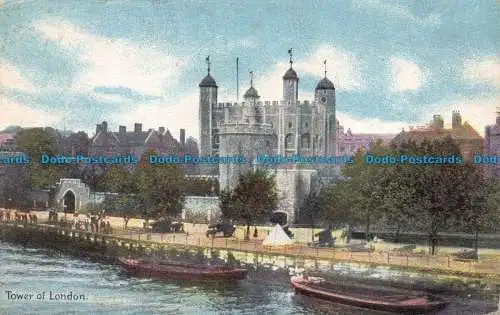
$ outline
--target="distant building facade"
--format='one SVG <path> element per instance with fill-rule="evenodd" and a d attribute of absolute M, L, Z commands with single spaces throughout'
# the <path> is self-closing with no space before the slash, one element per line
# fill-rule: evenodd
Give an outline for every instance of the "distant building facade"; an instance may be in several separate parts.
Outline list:
<path fill-rule="evenodd" d="M 443 139 L 448 136 L 455 140 L 460 147 L 461 155 L 467 160 L 471 160 L 475 154 L 482 154 L 484 151 L 484 140 L 476 130 L 467 122 L 462 123 L 462 117 L 458 111 L 454 111 L 452 115 L 452 128 L 444 128 L 444 121 L 441 115 L 434 115 L 433 120 L 429 125 L 422 127 L 410 127 L 409 131 L 403 131 L 394 138 L 392 142 L 395 144 L 399 144 L 410 141 L 414 141 L 419 143 L 426 139 L 431 140 Z"/>
<path fill-rule="evenodd" d="M 12 151 L 16 150 L 16 137 L 17 133 L 13 132 L 1 132 L 0 135 L 0 151 Z"/>
<path fill-rule="evenodd" d="M 396 134 L 389 134 L 363 133 L 359 133 L 353 134 L 350 128 L 344 133 L 344 127 L 337 122 L 338 127 L 337 131 L 338 135 L 338 155 L 355 155 L 360 149 L 367 150 L 374 146 L 377 141 L 381 141 L 383 145 L 389 145 L 392 140 L 398 135 Z"/>
<path fill-rule="evenodd" d="M 490 125 L 485 128 L 485 154 L 491 156 L 496 156 L 500 161 L 500 110 L 497 111 L 496 121 L 495 125 Z M 497 178 L 500 178 L 500 163 L 496 163 L 488 166 L 488 170 L 489 174 Z"/>
<path fill-rule="evenodd" d="M 158 130 L 149 129 L 144 131 L 141 123 L 134 123 L 134 131 L 127 131 L 125 126 L 120 126 L 118 131 L 112 131 L 108 129 L 108 123 L 105 121 L 96 126 L 96 135 L 91 139 L 90 148 L 90 154 L 95 156 L 98 155 L 123 155 L 130 154 L 135 155 L 139 160 L 143 154 L 151 150 L 162 155 L 182 155 L 186 154 L 197 156 L 199 155 L 197 142 L 191 137 L 186 139 L 184 128 L 180 130 L 180 140 L 175 139 L 169 131 L 163 127 L 159 127 Z M 196 165 L 186 165 L 185 170 L 188 174 L 192 174 L 196 173 Z"/>

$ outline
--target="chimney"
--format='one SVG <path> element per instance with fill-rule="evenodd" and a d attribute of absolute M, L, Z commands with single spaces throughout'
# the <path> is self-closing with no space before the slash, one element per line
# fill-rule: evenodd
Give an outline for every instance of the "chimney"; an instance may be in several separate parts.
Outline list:
<path fill-rule="evenodd" d="M 180 142 L 181 146 L 184 146 L 185 144 L 185 129 L 180 129 Z"/>
<path fill-rule="evenodd" d="M 142 131 L 142 124 L 140 123 L 135 123 L 134 126 L 134 132 L 137 133 L 141 133 Z"/>
<path fill-rule="evenodd" d="M 122 134 L 126 133 L 126 127 L 124 126 L 119 126 L 119 133 Z"/>
<path fill-rule="evenodd" d="M 437 128 L 438 129 L 442 129 L 444 126 L 444 121 L 441 116 L 442 115 L 433 115 L 433 124 L 432 122 L 433 127 Z"/>
<path fill-rule="evenodd" d="M 101 129 L 103 132 L 107 132 L 107 126 L 108 128 L 107 123 L 106 120 L 105 122 L 104 120 L 101 124 Z"/>
<path fill-rule="evenodd" d="M 453 111 L 452 118 L 452 128 L 454 129 L 458 128 L 462 125 L 462 121 L 461 116 L 459 112 L 460 111 Z"/>
<path fill-rule="evenodd" d="M 165 131 L 165 127 L 159 127 L 158 129 L 160 134 L 163 135 Z"/>
<path fill-rule="evenodd" d="M 96 136 L 102 129 L 102 128 L 100 124 L 97 124 L 96 127 Z"/>

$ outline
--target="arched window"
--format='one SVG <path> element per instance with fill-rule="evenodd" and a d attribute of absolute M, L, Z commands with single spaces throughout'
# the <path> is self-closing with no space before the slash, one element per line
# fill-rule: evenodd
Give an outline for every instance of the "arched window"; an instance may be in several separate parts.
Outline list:
<path fill-rule="evenodd" d="M 295 144 L 294 143 L 294 135 L 290 133 L 286 135 L 285 140 L 285 149 L 293 149 Z"/>
<path fill-rule="evenodd" d="M 291 128 L 292 128 L 292 124 L 293 123 L 289 122 L 288 127 Z"/>
<path fill-rule="evenodd" d="M 301 135 L 301 148 L 305 149 L 309 149 L 310 147 L 310 135 L 308 133 Z"/>

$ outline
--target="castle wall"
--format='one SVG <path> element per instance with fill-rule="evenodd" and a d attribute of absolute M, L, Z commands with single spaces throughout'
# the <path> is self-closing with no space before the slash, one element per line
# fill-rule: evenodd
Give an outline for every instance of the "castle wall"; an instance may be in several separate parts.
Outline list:
<path fill-rule="evenodd" d="M 276 181 L 278 193 L 278 211 L 286 212 L 288 217 L 288 223 L 294 223 L 295 219 L 298 215 L 298 211 L 318 180 L 318 175 L 316 170 L 308 169 L 278 169 L 275 171 L 276 177 Z"/>
<path fill-rule="evenodd" d="M 232 156 L 234 155 L 243 156 L 247 159 L 247 163 L 243 164 L 229 163 L 219 165 L 219 178 L 221 189 L 233 189 L 238 184 L 239 175 L 248 171 L 253 167 L 253 162 L 257 155 L 264 154 L 274 155 L 277 140 L 270 126 L 263 125 L 235 124 L 231 124 L 221 128 L 220 139 L 220 156 Z"/>
<path fill-rule="evenodd" d="M 283 101 L 264 102 L 257 102 L 257 106 L 262 106 L 262 110 L 264 114 L 264 123 L 270 125 L 278 137 L 282 139 L 281 151 L 279 140 L 276 144 L 275 149 L 277 154 L 289 155 L 297 153 L 307 156 L 318 155 L 326 155 L 326 142 L 325 138 L 327 135 L 326 129 L 327 124 L 326 117 L 327 112 L 325 106 L 318 106 L 308 101 L 300 102 L 295 106 Z M 250 105 L 244 103 L 219 103 L 213 110 L 214 123 L 212 125 L 212 134 L 214 138 L 220 140 L 218 136 L 221 131 L 221 127 L 226 123 L 246 123 L 243 117 L 245 106 Z M 221 152 L 214 149 L 219 149 L 220 145 L 214 147 L 213 154 Z M 280 106 L 282 109 L 282 116 L 280 120 Z"/>

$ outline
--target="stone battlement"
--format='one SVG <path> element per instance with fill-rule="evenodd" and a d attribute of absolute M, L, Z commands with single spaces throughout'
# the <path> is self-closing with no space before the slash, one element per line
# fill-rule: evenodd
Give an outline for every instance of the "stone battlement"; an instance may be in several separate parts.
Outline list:
<path fill-rule="evenodd" d="M 257 106 L 270 107 L 285 106 L 289 106 L 290 105 L 288 101 L 284 101 L 283 100 L 279 101 L 259 101 L 257 102 Z M 224 103 L 221 102 L 216 105 L 216 108 L 237 107 L 244 107 L 246 103 L 244 102 L 237 103 L 237 102 L 232 103 L 228 102 Z M 305 101 L 298 101 L 297 104 L 299 106 L 311 106 L 315 104 L 315 103 L 316 102 L 307 100 Z"/>

